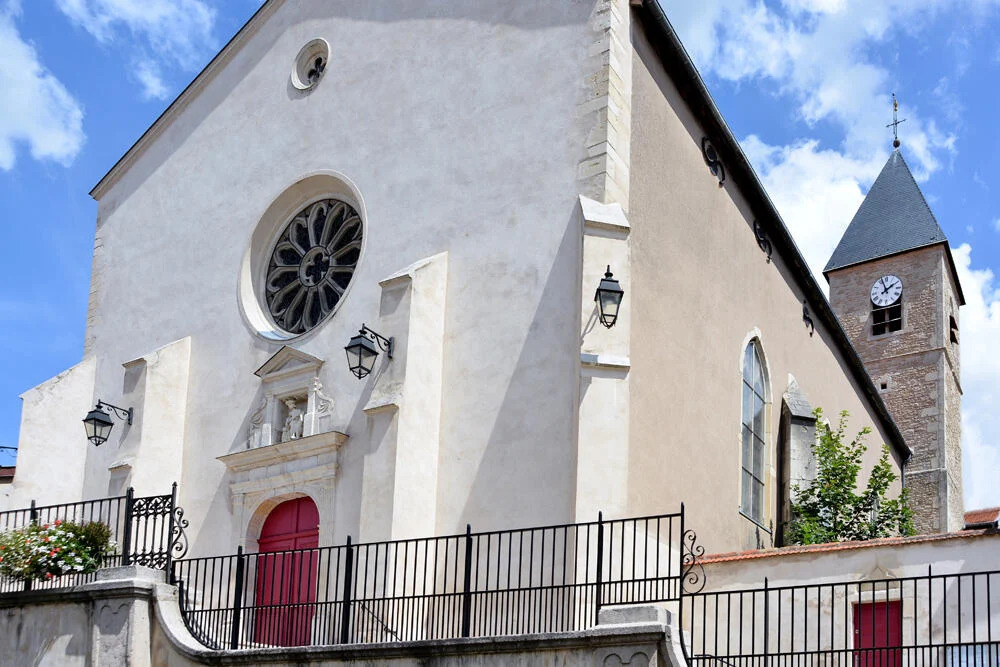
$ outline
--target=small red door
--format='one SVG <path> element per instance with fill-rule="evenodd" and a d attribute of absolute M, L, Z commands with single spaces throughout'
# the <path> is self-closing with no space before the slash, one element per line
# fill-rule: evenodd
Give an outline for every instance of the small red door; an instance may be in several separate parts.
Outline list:
<path fill-rule="evenodd" d="M 257 559 L 254 634 L 255 642 L 274 646 L 297 646 L 310 644 L 311 624 L 315 611 L 318 556 L 318 509 L 310 498 L 304 497 L 284 502 L 273 509 L 265 521 L 258 543 L 260 555 Z"/>
<path fill-rule="evenodd" d="M 902 667 L 902 626 L 901 603 L 896 600 L 892 601 L 854 604 L 854 643 L 855 667 Z"/>

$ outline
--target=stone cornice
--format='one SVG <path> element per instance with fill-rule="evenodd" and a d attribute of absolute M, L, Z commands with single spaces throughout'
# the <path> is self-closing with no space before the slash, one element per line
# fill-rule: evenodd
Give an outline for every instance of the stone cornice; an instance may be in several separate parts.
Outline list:
<path fill-rule="evenodd" d="M 240 451 L 216 457 L 232 471 L 239 472 L 268 466 L 289 461 L 297 460 L 333 451 L 337 451 L 349 437 L 345 434 L 335 431 L 330 431 L 280 443 Z"/>

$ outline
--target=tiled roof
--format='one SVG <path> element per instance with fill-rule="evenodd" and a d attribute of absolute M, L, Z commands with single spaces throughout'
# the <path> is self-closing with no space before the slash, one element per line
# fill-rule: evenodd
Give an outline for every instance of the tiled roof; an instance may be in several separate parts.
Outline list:
<path fill-rule="evenodd" d="M 980 527 L 995 524 L 1000 520 L 1000 507 L 987 508 L 967 511 L 964 515 L 964 520 L 966 527 Z"/>
<path fill-rule="evenodd" d="M 901 154 L 897 148 L 891 155 L 853 218 L 825 268 L 824 273 L 871 260 L 938 243 L 948 242 Z"/>
<path fill-rule="evenodd" d="M 980 529 L 978 530 L 966 530 L 949 533 L 876 539 L 864 541 L 827 543 L 823 544 L 793 546 L 760 550 L 712 554 L 699 559 L 699 563 L 703 564 L 784 556 L 796 554 L 850 550 L 925 542 L 929 542 L 963 538 L 973 538 L 987 535 L 996 537 L 997 532 Z"/>

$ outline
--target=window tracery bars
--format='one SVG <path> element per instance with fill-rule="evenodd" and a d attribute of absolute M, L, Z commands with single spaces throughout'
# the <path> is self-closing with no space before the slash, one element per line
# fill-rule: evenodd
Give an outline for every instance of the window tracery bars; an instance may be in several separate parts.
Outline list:
<path fill-rule="evenodd" d="M 741 447 L 741 512 L 760 525 L 764 525 L 764 487 L 766 456 L 765 421 L 766 410 L 764 373 L 762 362 L 756 341 L 751 341 L 746 348 L 744 357 L 742 381 Z"/>
<path fill-rule="evenodd" d="M 362 221 L 355 209 L 345 202 L 334 199 L 326 199 L 311 204 L 298 213 L 286 226 L 279 237 L 270 257 L 265 283 L 265 300 L 271 317 L 275 324 L 288 333 L 300 334 L 315 328 L 332 314 L 350 282 L 360 256 L 363 234 Z"/>

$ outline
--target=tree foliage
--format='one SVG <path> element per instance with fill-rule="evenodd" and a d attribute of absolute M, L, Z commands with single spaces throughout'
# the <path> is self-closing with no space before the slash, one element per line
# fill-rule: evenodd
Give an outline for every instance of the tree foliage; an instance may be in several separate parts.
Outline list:
<path fill-rule="evenodd" d="M 824 419 L 822 409 L 815 408 L 816 438 L 812 448 L 816 464 L 816 477 L 805 486 L 792 485 L 792 518 L 787 525 L 785 533 L 788 544 L 815 544 L 840 541 L 863 540 L 913 534 L 912 513 L 907 504 L 907 490 L 903 489 L 897 499 L 889 499 L 886 495 L 890 486 L 897 478 L 889 460 L 889 449 L 883 444 L 881 458 L 870 474 L 867 487 L 858 493 L 858 476 L 862 467 L 862 458 L 867 449 L 864 439 L 872 430 L 864 427 L 850 442 L 845 437 L 849 412 L 842 411 L 836 430 Z"/>

